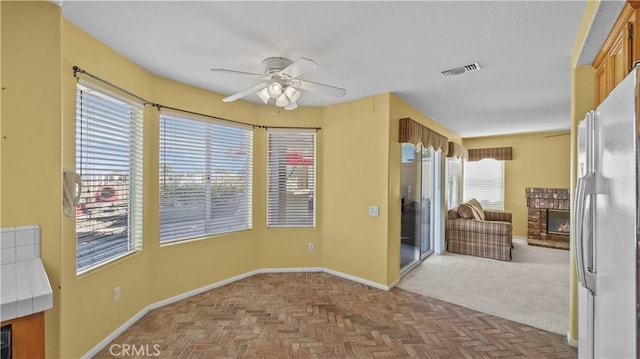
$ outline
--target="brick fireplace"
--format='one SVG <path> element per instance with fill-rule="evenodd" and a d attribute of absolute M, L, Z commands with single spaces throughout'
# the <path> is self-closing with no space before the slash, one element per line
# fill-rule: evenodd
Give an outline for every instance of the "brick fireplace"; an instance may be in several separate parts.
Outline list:
<path fill-rule="evenodd" d="M 561 225 L 562 229 L 569 226 L 570 194 L 568 189 L 558 188 L 525 188 L 528 213 L 528 230 L 527 239 L 529 244 L 541 246 L 568 249 L 569 241 L 569 232 L 557 227 L 559 226 L 554 224 L 552 228 L 548 228 L 548 221 L 549 211 L 552 211 L 552 215 L 557 218 L 559 213 L 566 218 L 566 223 L 562 222 Z M 556 218 L 552 223 L 559 223 Z"/>

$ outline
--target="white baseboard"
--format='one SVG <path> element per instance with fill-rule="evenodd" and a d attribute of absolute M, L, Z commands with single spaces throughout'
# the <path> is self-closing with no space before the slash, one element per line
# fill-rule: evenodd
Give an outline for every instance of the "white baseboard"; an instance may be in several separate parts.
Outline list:
<path fill-rule="evenodd" d="M 383 290 L 388 291 L 397 284 L 399 280 L 387 286 L 358 277 L 322 267 L 293 267 L 291 268 L 268 268 L 251 271 L 180 294 L 151 304 L 145 307 L 133 316 L 82 356 L 82 358 L 92 358 L 112 341 L 151 310 L 159 308 L 216 288 L 262 273 L 279 273 L 312 272 L 323 272 Z"/>
<path fill-rule="evenodd" d="M 525 240 L 526 242 L 527 238 L 528 237 L 517 236 L 513 236 L 514 239 L 518 239 Z"/>
<path fill-rule="evenodd" d="M 210 290 L 235 282 L 252 276 L 260 272 L 255 270 L 250 272 L 249 272 L 225 279 L 221 281 L 180 294 L 151 304 L 147 306 L 144 310 L 148 311 L 162 307 L 179 301 Z"/>
<path fill-rule="evenodd" d="M 364 284 L 368 286 L 376 288 L 387 291 L 391 289 L 389 286 L 386 286 L 379 283 L 370 281 L 359 277 L 340 272 L 331 269 L 325 268 L 322 270 L 326 273 L 330 274 L 350 280 L 356 282 Z"/>
<path fill-rule="evenodd" d="M 293 267 L 289 268 L 266 268 L 255 271 L 258 272 L 255 274 L 266 273 L 292 273 L 301 272 L 299 273 L 306 272 L 323 272 L 324 270 L 323 268 L 319 267 L 302 267 L 298 268 L 296 267 Z"/>
<path fill-rule="evenodd" d="M 100 342 L 84 355 L 81 358 L 92 358 L 107 345 L 121 334 L 132 325 L 140 319 L 151 310 L 159 308 L 207 291 L 213 289 L 250 277 L 258 273 L 258 271 L 252 271 L 236 276 L 190 291 L 162 300 L 151 304 L 145 307 L 124 323 L 113 332 Z"/>
<path fill-rule="evenodd" d="M 570 332 L 568 332 L 567 335 L 567 342 L 570 346 L 578 348 L 578 341 L 576 339 L 572 339 L 570 335 Z"/>
<path fill-rule="evenodd" d="M 389 285 L 386 287 L 389 289 L 385 289 L 388 291 L 394 288 L 400 281 L 400 279 L 397 279 L 397 280 L 393 282 Z"/>
<path fill-rule="evenodd" d="M 97 354 L 101 350 L 105 347 L 112 341 L 115 339 L 123 332 L 138 321 L 150 310 L 146 307 L 137 313 L 100 342 L 89 351 L 80 358 L 91 358 Z"/>

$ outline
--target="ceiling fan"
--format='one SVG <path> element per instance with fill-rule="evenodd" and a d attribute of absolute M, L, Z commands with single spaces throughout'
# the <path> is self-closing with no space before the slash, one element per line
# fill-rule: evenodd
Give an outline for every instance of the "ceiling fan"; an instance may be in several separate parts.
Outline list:
<path fill-rule="evenodd" d="M 259 74 L 225 69 L 212 68 L 211 71 L 240 75 L 255 78 L 262 81 L 261 83 L 232 95 L 225 98 L 221 101 L 227 102 L 231 102 L 251 94 L 255 92 L 266 105 L 270 99 L 275 99 L 276 106 L 282 107 L 286 110 L 292 110 L 298 107 L 297 102 L 301 95 L 301 91 L 309 91 L 337 97 L 345 96 L 346 92 L 345 89 L 337 87 L 299 79 L 299 76 L 309 71 L 314 70 L 320 66 L 317 63 L 310 59 L 302 57 L 293 62 L 287 58 L 279 57 L 269 57 L 262 61 L 263 74 Z"/>

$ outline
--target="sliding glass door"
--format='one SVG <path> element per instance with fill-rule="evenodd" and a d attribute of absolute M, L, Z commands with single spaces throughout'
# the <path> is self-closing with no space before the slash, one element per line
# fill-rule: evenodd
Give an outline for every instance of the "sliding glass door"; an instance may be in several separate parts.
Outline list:
<path fill-rule="evenodd" d="M 406 270 L 420 259 L 420 230 L 422 217 L 421 212 L 421 167 L 420 154 L 415 145 L 403 143 L 402 146 L 402 194 L 401 203 L 401 262 L 400 260 L 401 271 Z"/>
<path fill-rule="evenodd" d="M 438 173 L 435 159 L 440 153 L 434 151 L 431 147 L 425 148 L 421 145 L 402 143 L 402 149 L 401 222 L 401 272 L 406 271 L 433 252 L 434 230 L 433 226 L 435 215 L 435 183 Z"/>

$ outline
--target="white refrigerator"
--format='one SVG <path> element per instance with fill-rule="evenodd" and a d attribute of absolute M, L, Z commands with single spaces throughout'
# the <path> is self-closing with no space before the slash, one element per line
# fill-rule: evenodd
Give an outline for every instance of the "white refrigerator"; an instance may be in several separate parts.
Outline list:
<path fill-rule="evenodd" d="M 636 68 L 617 86 L 596 110 L 590 112 L 578 127 L 578 181 L 575 194 L 573 223 L 577 269 L 579 279 L 578 336 L 578 354 L 580 358 L 639 358 L 638 339 L 638 264 L 640 259 L 638 255 L 639 223 L 638 214 L 638 106 L 640 102 L 638 87 L 639 70 Z"/>

